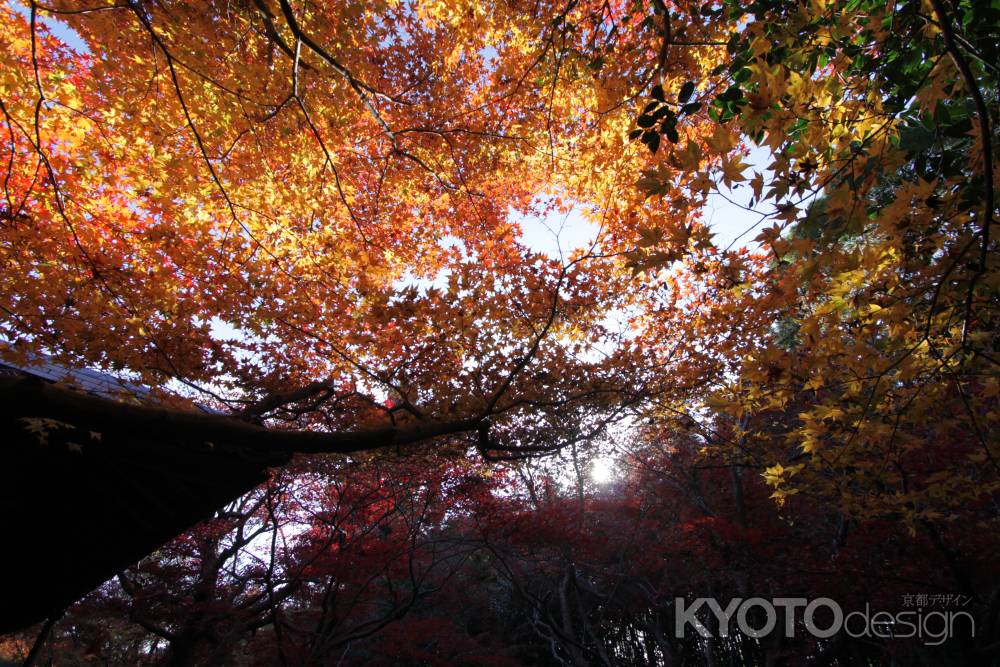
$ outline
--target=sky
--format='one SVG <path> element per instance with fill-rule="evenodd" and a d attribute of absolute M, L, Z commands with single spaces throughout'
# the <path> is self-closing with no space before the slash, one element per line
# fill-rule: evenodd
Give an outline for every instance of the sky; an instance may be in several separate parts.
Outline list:
<path fill-rule="evenodd" d="M 758 232 L 761 216 L 746 209 L 751 195 L 748 187 L 738 185 L 731 191 L 720 185 L 720 193 L 712 193 L 702 213 L 705 221 L 713 232 L 715 244 L 720 248 L 750 246 Z M 521 239 L 530 249 L 547 254 L 551 257 L 559 257 L 559 250 L 568 255 L 571 250 L 588 246 L 598 231 L 596 226 L 589 223 L 579 212 L 575 211 L 568 216 L 554 216 L 544 219 L 522 217 L 518 219 L 522 229 Z M 749 178 L 753 171 L 766 172 L 771 160 L 770 151 L 766 148 L 754 147 L 743 161 L 750 166 L 745 173 Z"/>

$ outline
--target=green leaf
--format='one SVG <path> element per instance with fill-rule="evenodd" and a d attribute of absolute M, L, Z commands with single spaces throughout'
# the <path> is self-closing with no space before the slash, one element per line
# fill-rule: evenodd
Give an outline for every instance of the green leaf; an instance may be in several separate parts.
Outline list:
<path fill-rule="evenodd" d="M 648 130 L 642 134 L 642 142 L 647 145 L 647 146 L 654 155 L 657 151 L 660 144 L 660 134 L 652 130 Z"/>
<path fill-rule="evenodd" d="M 699 102 L 692 102 L 684 105 L 681 109 L 681 115 L 690 115 L 700 110 L 703 105 Z"/>
<path fill-rule="evenodd" d="M 691 97 L 695 89 L 695 83 L 692 81 L 687 81 L 681 88 L 678 97 L 678 101 L 682 104 L 686 103 Z"/>

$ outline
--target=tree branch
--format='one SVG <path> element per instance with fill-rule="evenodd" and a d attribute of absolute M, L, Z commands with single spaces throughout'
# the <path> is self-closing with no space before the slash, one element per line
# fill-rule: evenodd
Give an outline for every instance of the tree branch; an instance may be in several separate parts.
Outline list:
<path fill-rule="evenodd" d="M 172 408 L 137 405 L 96 397 L 42 382 L 34 378 L 21 379 L 0 379 L 0 403 L 5 413 L 27 417 L 43 416 L 74 424 L 100 424 L 101 428 L 121 432 L 154 434 L 158 438 L 173 438 L 194 445 L 224 443 L 233 448 L 266 453 L 347 453 L 416 443 L 440 436 L 475 431 L 483 419 L 476 417 L 440 422 L 431 421 L 404 428 L 388 427 L 349 432 L 291 431 L 267 429 L 228 415 L 209 414 Z"/>

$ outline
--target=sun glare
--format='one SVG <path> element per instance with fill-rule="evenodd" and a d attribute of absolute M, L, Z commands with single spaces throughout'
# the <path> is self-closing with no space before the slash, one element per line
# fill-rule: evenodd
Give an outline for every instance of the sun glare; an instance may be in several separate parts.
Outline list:
<path fill-rule="evenodd" d="M 593 461 L 591 465 L 591 477 L 594 482 L 598 484 L 604 484 L 610 481 L 614 475 L 613 465 L 610 459 L 604 458 L 600 458 Z"/>

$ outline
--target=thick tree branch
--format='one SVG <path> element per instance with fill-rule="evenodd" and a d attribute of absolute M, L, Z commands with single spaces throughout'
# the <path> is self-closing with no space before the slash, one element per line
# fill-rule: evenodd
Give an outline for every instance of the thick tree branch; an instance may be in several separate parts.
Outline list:
<path fill-rule="evenodd" d="M 172 438 L 194 444 L 223 444 L 250 452 L 275 453 L 350 453 L 378 448 L 411 444 L 440 436 L 475 431 L 482 420 L 478 417 L 441 422 L 427 422 L 403 428 L 392 427 L 369 429 L 351 432 L 287 431 L 267 429 L 228 415 L 209 414 L 172 408 L 143 406 L 103 399 L 30 379 L 0 379 L 0 401 L 6 406 L 4 411 L 26 417 L 49 417 L 71 424 L 105 424 L 113 430 L 155 434 L 157 438 Z"/>

